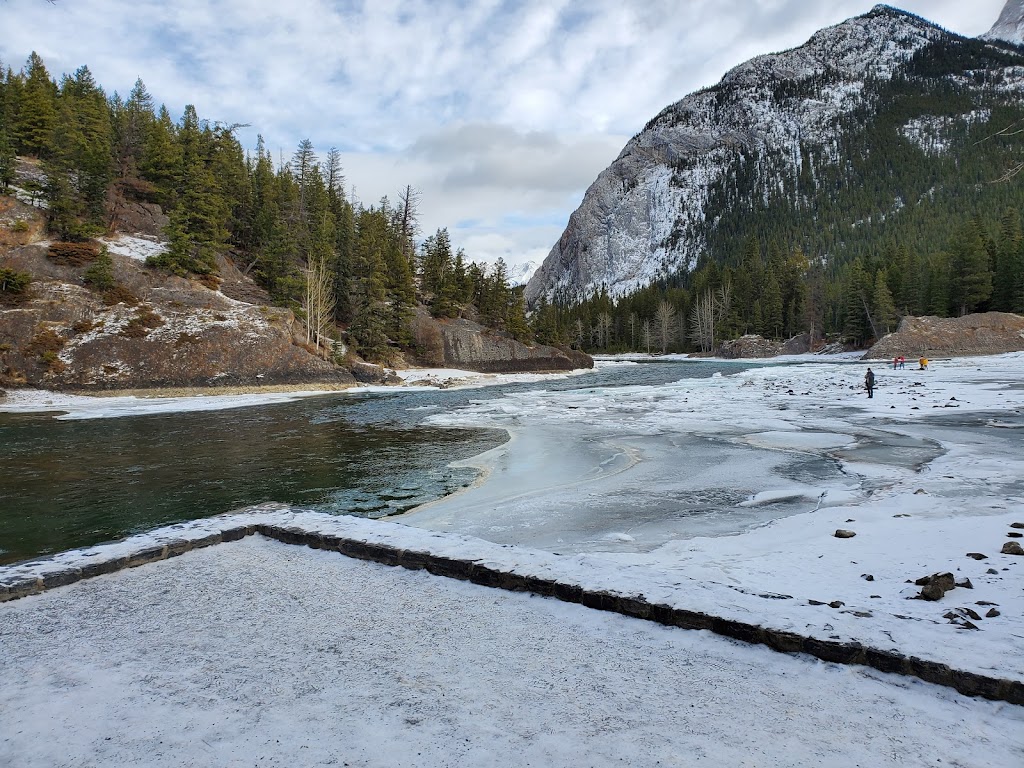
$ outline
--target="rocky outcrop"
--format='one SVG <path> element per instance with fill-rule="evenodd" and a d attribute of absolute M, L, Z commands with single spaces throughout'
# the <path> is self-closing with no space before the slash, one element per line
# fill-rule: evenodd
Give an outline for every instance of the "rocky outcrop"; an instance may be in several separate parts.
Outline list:
<path fill-rule="evenodd" d="M 1009 313 L 990 312 L 967 315 L 958 318 L 920 317 L 904 317 L 896 332 L 886 335 L 865 354 L 864 359 L 879 359 L 888 360 L 900 356 L 913 360 L 923 357 L 961 356 L 999 354 L 1024 350 L 1024 317 Z"/>
<path fill-rule="evenodd" d="M 488 373 L 510 373 L 552 371 L 564 371 L 593 367 L 593 360 L 583 352 L 543 345 L 528 345 L 465 319 L 438 320 L 430 316 L 426 310 L 420 309 L 414 319 L 413 327 L 415 340 L 419 353 L 419 361 L 422 365 L 453 368 Z"/>
<path fill-rule="evenodd" d="M 757 198 L 767 197 L 769 189 L 794 188 L 811 155 L 826 163 L 835 162 L 836 135 L 847 117 L 867 105 L 869 82 L 891 80 L 919 50 L 940 39 L 951 39 L 950 34 L 923 19 L 886 6 L 876 6 L 873 11 L 817 33 L 803 46 L 784 52 L 756 57 L 728 72 L 718 85 L 695 92 L 660 112 L 627 144 L 613 163 L 596 178 L 561 236 L 526 287 L 525 296 L 532 307 L 541 296 L 583 299 L 604 285 L 612 296 L 621 295 L 694 265 L 699 256 L 714 250 L 711 234 L 723 210 Z"/>
<path fill-rule="evenodd" d="M 755 334 L 748 334 L 735 339 L 724 342 L 720 345 L 717 356 L 727 359 L 756 359 L 769 358 L 781 355 L 803 354 L 811 351 L 810 338 L 809 334 L 802 334 L 794 337 L 784 342 L 770 340 Z"/>
<path fill-rule="evenodd" d="M 160 273 L 126 257 L 111 254 L 118 291 L 101 294 L 82 285 L 87 266 L 60 265 L 47 257 L 45 244 L 15 247 L 2 258 L 3 266 L 34 275 L 26 296 L 16 303 L 0 305 L 0 385 L 87 390 L 325 383 L 342 386 L 356 383 L 348 371 L 316 356 L 300 342 L 298 325 L 290 310 L 234 300 L 215 289 L 217 281 L 202 283 Z"/>

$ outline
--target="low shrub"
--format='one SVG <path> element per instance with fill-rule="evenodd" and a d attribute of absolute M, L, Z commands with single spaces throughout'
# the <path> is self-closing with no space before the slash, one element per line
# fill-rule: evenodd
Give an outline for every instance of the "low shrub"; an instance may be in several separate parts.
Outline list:
<path fill-rule="evenodd" d="M 95 243 L 90 241 L 82 242 L 62 242 L 53 242 L 49 247 L 48 252 L 49 258 L 56 263 L 66 266 L 81 266 L 93 262 L 100 253 L 100 247 Z"/>
<path fill-rule="evenodd" d="M 121 331 L 119 335 L 128 338 L 142 338 L 148 335 L 149 331 L 154 328 L 161 327 L 164 323 L 162 318 L 147 307 L 142 307 L 136 316 L 130 320 L 128 324 Z"/>
<path fill-rule="evenodd" d="M 36 355 L 45 362 L 56 359 L 56 355 L 63 347 L 66 340 L 57 333 L 51 328 L 44 328 L 37 332 L 31 340 L 26 348 L 26 352 L 30 355 Z"/>
<path fill-rule="evenodd" d="M 27 272 L 20 272 L 7 268 L 0 268 L 0 302 L 14 303 L 27 297 L 29 286 L 32 280 L 31 274 Z"/>
<path fill-rule="evenodd" d="M 132 307 L 136 306 L 140 304 L 140 299 L 127 288 L 119 284 L 103 292 L 102 297 L 105 304 L 111 306 L 122 303 Z"/>

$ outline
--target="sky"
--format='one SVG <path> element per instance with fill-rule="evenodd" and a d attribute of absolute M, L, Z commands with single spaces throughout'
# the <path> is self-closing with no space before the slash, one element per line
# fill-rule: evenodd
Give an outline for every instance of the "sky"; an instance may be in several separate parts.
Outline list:
<path fill-rule="evenodd" d="M 140 76 L 155 99 L 179 118 L 186 104 L 194 104 L 201 118 L 246 126 L 237 136 L 251 150 L 259 133 L 276 155 L 287 160 L 301 139 L 310 138 L 322 158 L 332 146 L 339 148 L 350 193 L 367 206 L 410 185 L 420 192 L 420 237 L 447 226 L 454 244 L 476 262 L 504 258 L 511 265 L 543 260 L 596 176 L 613 161 L 628 140 L 664 107 L 720 79 L 728 69 L 754 56 L 802 45 L 816 30 L 870 10 L 871 0 L 525 0 L 296 0 L 288 3 L 251 0 L 136 0 L 130 4 L 112 0 L 0 0 L 0 61 L 18 71 L 33 49 L 41 55 L 54 78 L 86 64 L 106 91 L 127 94 Z M 1005 0 L 904 0 L 899 6 L 961 34 L 975 36 L 991 28 Z"/>

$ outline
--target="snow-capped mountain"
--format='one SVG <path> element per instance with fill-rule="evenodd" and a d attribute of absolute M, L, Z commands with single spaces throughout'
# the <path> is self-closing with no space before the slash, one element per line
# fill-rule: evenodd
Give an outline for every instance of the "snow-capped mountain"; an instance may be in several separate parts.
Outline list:
<path fill-rule="evenodd" d="M 983 37 L 984 39 L 1003 40 L 1019 45 L 1024 43 L 1024 0 L 1008 0 L 999 18 L 993 27 Z"/>
<path fill-rule="evenodd" d="M 922 18 L 882 4 L 867 13 L 816 33 L 800 48 L 755 58 L 729 71 L 718 85 L 699 91 L 662 110 L 624 149 L 588 190 L 557 243 L 526 286 L 526 298 L 532 305 L 542 295 L 567 301 L 585 298 L 603 285 L 616 297 L 693 266 L 701 255 L 734 256 L 744 237 L 766 238 L 766 226 L 785 228 L 786 243 L 822 260 L 851 252 L 868 235 L 879 237 L 918 202 L 962 194 L 952 189 L 950 155 L 962 146 L 973 146 L 997 110 L 1024 104 L 1024 53 L 994 39 L 987 42 L 960 37 Z M 1019 19 L 1024 0 L 1011 0 L 1003 14 L 1008 30 Z M 912 180 L 903 171 L 903 163 L 917 163 Z"/>
<path fill-rule="evenodd" d="M 515 286 L 525 285 L 539 268 L 539 264 L 535 261 L 528 261 L 521 264 L 513 264 L 508 266 L 508 281 L 510 285 Z"/>

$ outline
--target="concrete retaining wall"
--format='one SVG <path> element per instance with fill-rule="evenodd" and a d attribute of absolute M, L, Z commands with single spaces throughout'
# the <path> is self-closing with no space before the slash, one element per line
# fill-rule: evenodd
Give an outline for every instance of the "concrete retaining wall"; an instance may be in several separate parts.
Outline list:
<path fill-rule="evenodd" d="M 828 662 L 863 665 L 885 672 L 916 677 L 930 683 L 951 687 L 964 695 L 984 697 L 1024 706 L 1024 682 L 993 677 L 955 669 L 947 665 L 867 647 L 860 644 L 817 639 L 660 604 L 652 604 L 643 599 L 584 589 L 579 585 L 498 570 L 478 563 L 305 530 L 299 527 L 256 523 L 223 529 L 197 538 L 185 538 L 158 545 L 153 545 L 80 567 L 56 569 L 40 576 L 0 581 L 0 602 L 25 597 L 88 578 L 177 556 L 190 550 L 237 540 L 256 533 L 284 543 L 338 552 L 349 557 L 463 580 L 487 587 L 535 594 L 674 627 L 707 631 L 744 642 L 764 645 L 783 653 L 804 653 Z"/>

